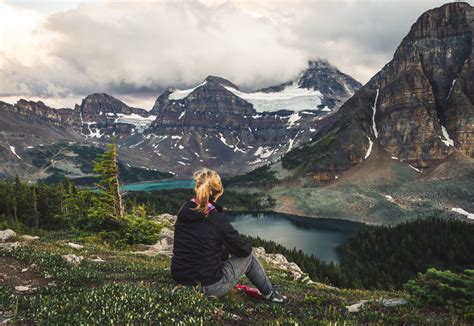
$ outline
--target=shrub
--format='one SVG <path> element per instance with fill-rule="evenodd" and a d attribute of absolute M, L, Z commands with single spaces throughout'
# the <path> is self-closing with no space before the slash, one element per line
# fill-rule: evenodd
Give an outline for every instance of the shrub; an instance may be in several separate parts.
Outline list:
<path fill-rule="evenodd" d="M 442 271 L 433 268 L 429 268 L 426 273 L 419 273 L 417 278 L 406 283 L 405 287 L 416 300 L 446 309 L 451 309 L 464 313 L 466 318 L 474 318 L 474 270 L 465 270 L 464 273 L 454 273 L 448 270 Z"/>
<path fill-rule="evenodd" d="M 144 205 L 137 205 L 130 214 L 125 214 L 123 218 L 124 226 L 120 231 L 121 235 L 121 239 L 117 243 L 124 244 L 153 244 L 157 242 L 162 226 L 154 221 L 147 218 L 145 214 L 146 212 Z"/>

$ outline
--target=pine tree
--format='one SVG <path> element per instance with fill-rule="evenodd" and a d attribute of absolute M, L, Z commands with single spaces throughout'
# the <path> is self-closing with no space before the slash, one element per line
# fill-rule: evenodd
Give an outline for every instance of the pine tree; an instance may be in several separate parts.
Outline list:
<path fill-rule="evenodd" d="M 98 184 L 95 184 L 99 190 L 99 194 L 94 201 L 94 204 L 90 211 L 90 215 L 100 217 L 120 224 L 123 220 L 124 209 L 121 189 L 120 191 L 119 172 L 117 158 L 117 148 L 115 142 L 107 146 L 111 149 L 102 154 L 100 154 L 98 160 L 93 163 L 95 163 L 93 171 L 99 174 L 101 178 Z"/>

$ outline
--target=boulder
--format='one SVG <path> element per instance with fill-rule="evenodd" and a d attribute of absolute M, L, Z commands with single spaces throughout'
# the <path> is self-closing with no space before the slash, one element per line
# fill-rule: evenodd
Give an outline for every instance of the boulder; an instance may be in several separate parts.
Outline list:
<path fill-rule="evenodd" d="M 70 243 L 67 243 L 68 246 L 72 248 L 77 249 L 79 250 L 84 248 L 84 246 L 82 245 L 77 244 L 69 242 Z"/>
<path fill-rule="evenodd" d="M 143 254 L 148 256 L 165 255 L 171 258 L 173 250 L 174 231 L 165 227 L 160 231 L 160 240 L 156 244 L 149 246 L 147 250 L 134 252 L 132 253 L 136 254 Z"/>
<path fill-rule="evenodd" d="M 263 247 L 258 247 L 253 249 L 254 254 L 259 258 L 277 267 L 282 270 L 287 271 L 290 276 L 293 280 L 299 280 L 304 283 L 311 284 L 316 283 L 312 281 L 307 274 L 303 272 L 297 264 L 293 262 L 289 262 L 284 255 L 280 254 L 271 254 L 267 253 Z"/>
<path fill-rule="evenodd" d="M 16 237 L 16 232 L 10 229 L 5 229 L 7 230 L 0 231 L 0 241 L 6 241 L 11 239 L 15 237 Z"/>
<path fill-rule="evenodd" d="M 105 262 L 105 260 L 100 257 L 96 255 L 93 255 L 89 257 L 88 260 L 94 262 Z"/>
<path fill-rule="evenodd" d="M 28 292 L 32 290 L 30 287 L 31 286 L 15 286 L 15 291 L 20 292 Z"/>
<path fill-rule="evenodd" d="M 40 239 L 40 237 L 39 236 L 23 235 L 20 238 L 20 240 L 28 242 L 31 241 L 35 241 Z"/>
<path fill-rule="evenodd" d="M 383 298 L 382 299 L 374 301 L 375 302 L 382 305 L 386 307 L 395 307 L 400 305 L 404 305 L 408 303 L 408 300 L 407 300 L 403 298 L 391 298 L 387 299 Z M 361 301 L 346 307 L 349 312 L 354 313 L 359 312 L 363 305 L 371 301 L 369 300 L 361 300 Z"/>
<path fill-rule="evenodd" d="M 62 258 L 67 262 L 74 265 L 79 265 L 82 261 L 85 258 L 82 256 L 77 256 L 73 254 L 67 254 L 62 256 Z"/>
<path fill-rule="evenodd" d="M 161 214 L 155 217 L 155 220 L 158 222 L 166 225 L 167 224 L 170 226 L 174 225 L 174 224 L 176 220 L 176 216 L 170 214 L 164 213 L 165 214 Z"/>

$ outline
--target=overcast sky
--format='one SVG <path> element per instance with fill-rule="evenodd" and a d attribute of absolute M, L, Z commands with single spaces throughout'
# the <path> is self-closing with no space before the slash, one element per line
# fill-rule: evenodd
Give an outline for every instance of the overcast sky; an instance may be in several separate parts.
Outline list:
<path fill-rule="evenodd" d="M 13 102 L 20 97 L 42 100 L 52 107 L 71 107 L 87 94 L 98 92 L 106 92 L 123 100 L 128 104 L 150 109 L 157 96 L 168 86 L 183 88 L 197 84 L 210 74 L 227 78 L 245 90 L 249 90 L 280 83 L 296 77 L 311 58 L 324 58 L 346 73 L 364 83 L 391 59 L 396 48 L 411 26 L 423 12 L 447 2 L 434 0 L 372 0 L 335 0 L 317 1 L 283 0 L 227 1 L 223 0 L 165 1 L 78 1 L 0 0 L 0 99 Z"/>

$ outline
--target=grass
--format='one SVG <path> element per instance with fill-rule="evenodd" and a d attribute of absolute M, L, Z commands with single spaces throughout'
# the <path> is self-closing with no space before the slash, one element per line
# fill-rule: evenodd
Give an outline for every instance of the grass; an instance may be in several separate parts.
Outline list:
<path fill-rule="evenodd" d="M 110 325 L 121 324 L 171 324 L 180 325 L 213 324 L 316 325 L 325 325 L 338 322 L 348 325 L 364 323 L 371 324 L 402 323 L 406 321 L 419 324 L 467 323 L 459 315 L 431 307 L 420 307 L 413 304 L 392 308 L 383 307 L 376 304 L 370 304 L 359 313 L 349 313 L 345 307 L 362 299 L 377 300 L 381 298 L 408 297 L 407 293 L 387 291 L 348 290 L 327 287 L 319 284 L 305 284 L 294 281 L 283 271 L 264 262 L 269 277 L 280 290 L 291 298 L 291 303 L 286 306 L 270 304 L 246 296 L 235 290 L 219 300 L 207 298 L 194 288 L 186 288 L 173 292 L 174 285 L 169 272 L 170 258 L 163 256 L 149 257 L 130 253 L 136 248 L 130 247 L 120 250 L 101 245 L 99 241 L 91 241 L 91 236 L 80 238 L 70 235 L 55 234 L 11 251 L 0 251 L 0 258 L 9 256 L 25 266 L 36 265 L 37 277 L 46 277 L 57 285 L 44 287 L 27 294 L 16 293 L 11 286 L 0 283 L 0 318 L 10 318 L 14 323 L 23 324 L 35 323 L 56 325 L 63 324 L 73 325 L 80 324 Z M 86 257 L 78 267 L 65 262 L 61 256 L 70 253 Z M 78 251 L 66 245 L 68 241 L 81 242 L 86 246 Z M 93 262 L 86 259 L 95 256 L 102 257 L 106 262 Z M 248 284 L 247 279 L 241 281 Z"/>

